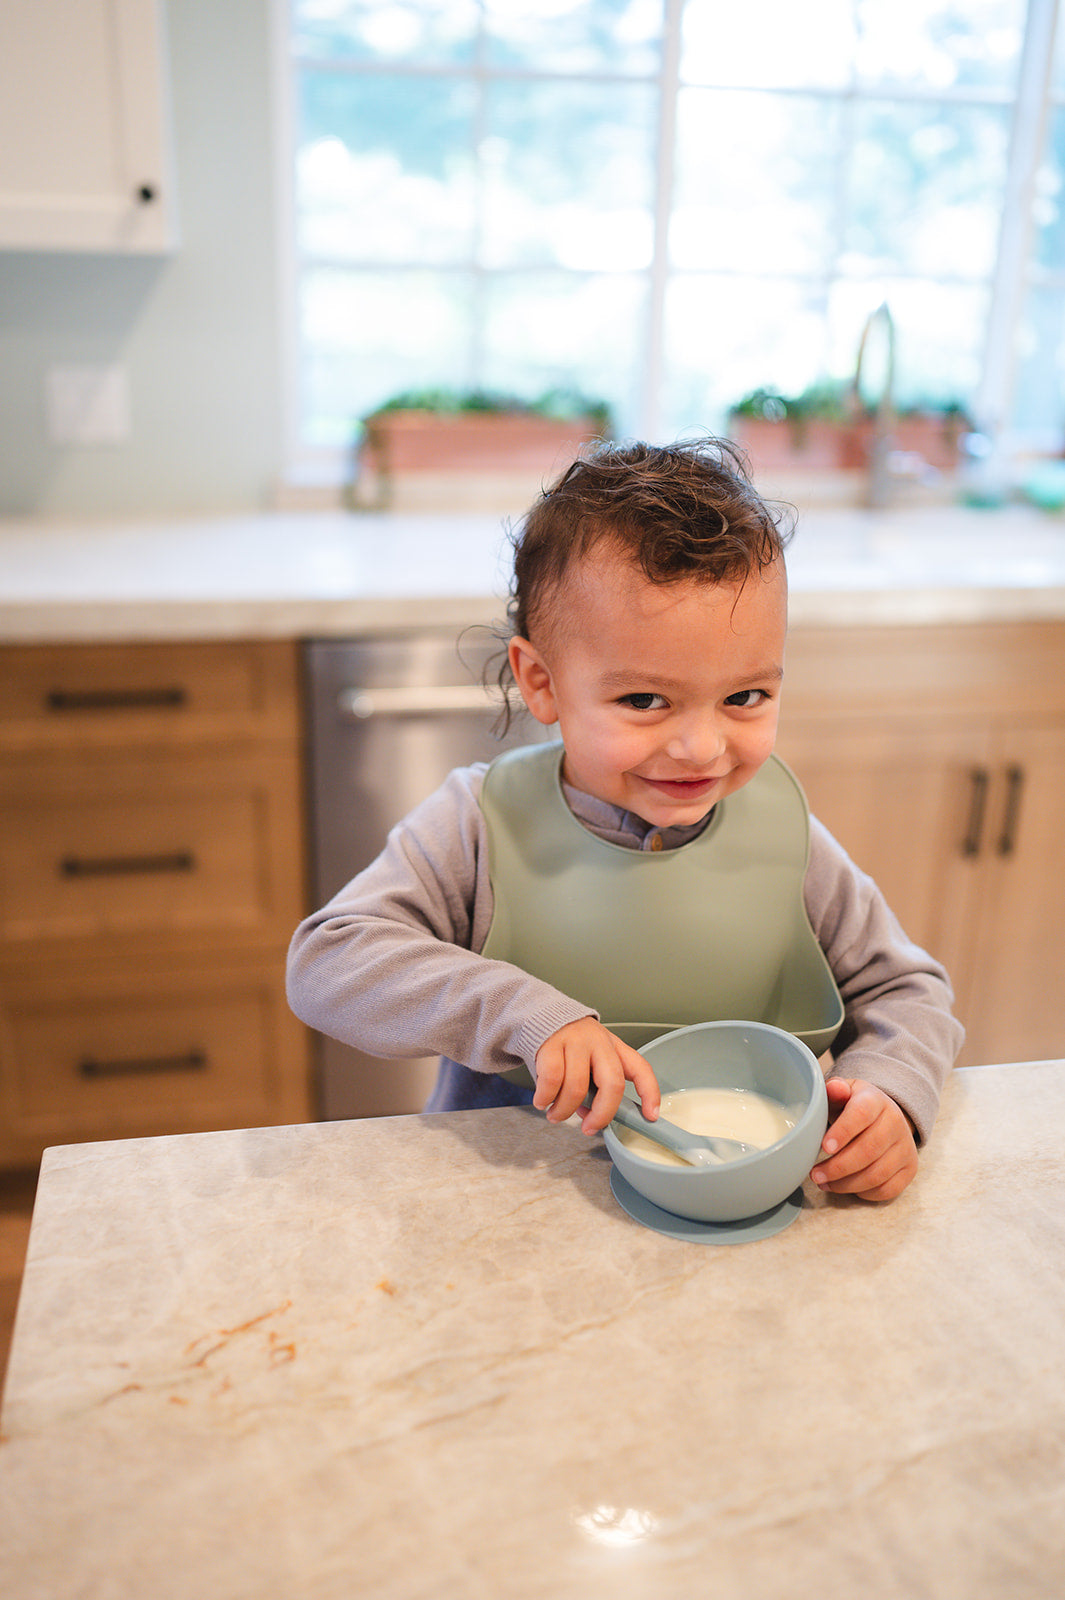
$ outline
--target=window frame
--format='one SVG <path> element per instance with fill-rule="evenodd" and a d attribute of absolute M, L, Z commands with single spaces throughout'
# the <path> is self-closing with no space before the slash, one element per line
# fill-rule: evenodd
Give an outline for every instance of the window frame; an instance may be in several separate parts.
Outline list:
<path fill-rule="evenodd" d="M 878 86 L 852 81 L 845 86 L 792 89 L 749 84 L 741 92 L 813 95 L 851 107 L 870 100 L 938 104 L 1005 104 L 1012 108 L 1003 203 L 993 269 L 987 281 L 990 299 L 973 410 L 978 426 L 996 433 L 1004 452 L 1060 446 L 1060 439 L 1014 436 L 1009 420 L 1020 360 L 1017 339 L 1028 293 L 1034 285 L 1065 293 L 1065 274 L 1036 266 L 1033 260 L 1033 204 L 1051 113 L 1065 107 L 1065 84 L 1054 88 L 1056 32 L 1064 0 L 1028 0 L 1015 90 Z M 300 413 L 301 361 L 298 301 L 300 275 L 315 259 L 301 260 L 297 242 L 296 113 L 298 77 L 305 65 L 292 48 L 291 0 L 272 0 L 276 163 L 278 178 L 278 282 L 283 391 L 283 483 L 298 492 L 334 491 L 350 477 L 350 450 L 311 445 L 303 439 Z M 669 285 L 694 271 L 670 264 L 668 238 L 675 179 L 678 100 L 686 86 L 681 73 L 683 0 L 663 0 L 662 60 L 656 73 L 612 74 L 629 82 L 650 82 L 658 88 L 652 257 L 646 273 L 646 311 L 640 337 L 638 414 L 633 432 L 648 438 L 660 437 L 664 387 L 666 303 Z M 403 69 L 427 76 L 482 79 L 559 77 L 578 83 L 583 75 L 487 68 L 478 53 L 471 66 Z M 842 219 L 837 206 L 835 247 L 823 271 L 810 278 L 798 273 L 780 274 L 795 282 L 815 283 L 826 293 L 832 283 L 859 280 L 833 270 L 842 248 Z M 451 265 L 478 280 L 491 273 L 474 259 Z M 606 72 L 584 75 L 599 83 L 612 76 Z M 719 91 L 726 86 L 700 83 L 689 86 Z M 337 61 L 321 63 L 336 71 Z"/>

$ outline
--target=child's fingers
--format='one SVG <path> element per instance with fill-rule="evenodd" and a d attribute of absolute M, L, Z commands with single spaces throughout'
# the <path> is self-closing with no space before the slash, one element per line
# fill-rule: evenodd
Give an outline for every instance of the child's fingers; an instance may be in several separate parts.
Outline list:
<path fill-rule="evenodd" d="M 870 1201 L 882 1202 L 895 1198 L 910 1182 L 916 1171 L 917 1162 L 915 1149 L 907 1150 L 902 1143 L 891 1147 L 872 1161 L 842 1175 L 829 1177 L 836 1165 L 819 1164 L 811 1174 L 812 1179 L 825 1191 L 840 1194 L 853 1194 Z"/>
<path fill-rule="evenodd" d="M 916 1173 L 917 1155 L 910 1127 L 899 1107 L 880 1091 L 861 1080 L 836 1080 L 830 1087 L 830 1101 L 842 1102 L 842 1108 L 823 1139 L 822 1153 L 811 1172 L 811 1180 L 832 1193 L 851 1193 L 876 1202 L 892 1199 L 906 1187 Z"/>
<path fill-rule="evenodd" d="M 826 1082 L 826 1090 L 829 1104 L 830 1114 L 835 1108 L 836 1114 L 849 1099 L 853 1088 L 853 1081 L 831 1076 Z"/>
<path fill-rule="evenodd" d="M 643 1115 L 651 1122 L 658 1117 L 660 1106 L 660 1090 L 652 1068 L 638 1053 L 614 1035 L 607 1032 L 608 1047 L 593 1057 L 592 1074 L 597 1086 L 597 1091 L 588 1114 L 582 1120 L 583 1132 L 590 1134 L 601 1131 L 614 1117 L 623 1095 L 625 1080 L 631 1081 L 639 1094 Z"/>
<path fill-rule="evenodd" d="M 875 1121 L 882 1109 L 883 1097 L 866 1085 L 857 1080 L 850 1082 L 834 1078 L 825 1085 L 829 1097 L 830 1111 L 835 1104 L 840 1107 L 834 1119 L 830 1122 L 822 1143 L 822 1150 L 827 1155 L 832 1155 L 856 1138 Z"/>
<path fill-rule="evenodd" d="M 557 1036 L 552 1036 L 540 1048 L 535 1059 L 536 1079 L 533 1102 L 536 1108 L 545 1111 L 553 1104 L 562 1086 L 564 1075 L 564 1057 L 562 1047 L 556 1042 Z"/>
<path fill-rule="evenodd" d="M 563 1122 L 580 1110 L 583 1131 L 589 1134 L 600 1132 L 615 1115 L 628 1078 L 637 1090 L 645 1116 L 651 1121 L 659 1114 L 660 1092 L 652 1068 L 639 1054 L 593 1018 L 583 1018 L 560 1029 L 543 1044 L 535 1057 L 536 1081 L 533 1104 L 553 1122 Z M 587 1108 L 584 1103 L 590 1087 L 594 1087 L 594 1095 Z"/>
<path fill-rule="evenodd" d="M 557 1094 L 547 1113 L 548 1121 L 563 1122 L 582 1108 L 591 1083 L 596 1082 L 597 1090 L 589 1111 L 581 1117 L 585 1131 L 595 1131 L 587 1126 L 589 1118 L 596 1119 L 602 1114 L 605 1105 L 604 1090 L 608 1099 L 611 1087 L 609 1074 L 602 1066 L 596 1071 L 594 1047 L 591 1054 L 580 1040 L 565 1047 L 565 1069 L 562 1082 Z M 604 1125 L 614 1113 L 611 1109 L 597 1126 Z M 621 1075 L 619 1069 L 614 1075 L 619 1082 L 618 1093 L 619 1098 Z"/>
<path fill-rule="evenodd" d="M 545 1042 L 536 1056 L 537 1083 L 533 1104 L 545 1111 L 550 1122 L 561 1123 L 580 1110 L 585 1132 L 598 1132 L 614 1115 L 624 1087 L 624 1073 L 618 1055 L 620 1044 L 595 1018 L 583 1018 L 562 1028 Z M 596 1091 L 589 1107 L 584 1104 L 589 1088 L 593 1086 Z"/>
<path fill-rule="evenodd" d="M 632 1082 L 640 1099 L 643 1115 L 649 1120 L 655 1120 L 658 1116 L 660 1108 L 661 1094 L 657 1079 L 651 1066 L 637 1051 L 619 1041 L 625 1078 Z"/>

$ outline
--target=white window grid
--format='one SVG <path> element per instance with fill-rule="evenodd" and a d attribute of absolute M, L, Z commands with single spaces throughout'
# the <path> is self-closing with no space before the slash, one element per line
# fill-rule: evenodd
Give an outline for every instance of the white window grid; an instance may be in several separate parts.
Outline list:
<path fill-rule="evenodd" d="M 1065 106 L 1065 92 L 1053 86 L 1054 51 L 1062 0 L 1028 0 L 1016 90 L 894 84 L 887 88 L 855 80 L 844 86 L 793 87 L 699 81 L 698 88 L 813 98 L 840 104 L 846 117 L 862 100 L 1013 107 L 1008 166 L 978 384 L 969 405 L 978 427 L 995 436 L 1007 454 L 1014 449 L 1061 450 L 1062 442 L 1058 428 L 1018 439 L 1009 425 L 1018 367 L 1017 332 L 1027 294 L 1033 287 L 1065 294 L 1065 262 L 1048 267 L 1032 260 L 1033 208 L 1050 116 Z M 670 262 L 667 244 L 673 194 L 678 95 L 684 84 L 681 74 L 681 21 L 685 0 L 664 0 L 661 60 L 657 72 L 554 72 L 547 69 L 486 66 L 480 35 L 470 64 L 390 64 L 389 71 L 427 79 L 473 79 L 480 105 L 488 81 L 647 84 L 659 90 L 655 159 L 654 244 L 649 266 L 640 389 L 632 435 L 659 438 L 663 386 L 665 306 L 668 286 L 691 271 Z M 345 451 L 310 447 L 303 438 L 299 399 L 301 354 L 296 306 L 300 274 L 320 263 L 297 250 L 295 219 L 295 105 L 299 74 L 323 69 L 348 72 L 355 78 L 381 69 L 377 65 L 334 57 L 299 59 L 292 48 L 290 0 L 274 0 L 275 118 L 280 178 L 280 289 L 285 381 L 286 478 L 292 483 L 339 484 L 351 468 Z M 790 280 L 826 292 L 837 276 L 833 263 L 841 252 L 844 197 L 839 197 L 836 243 L 820 273 L 788 272 Z M 449 262 L 447 271 L 465 275 L 475 287 L 508 268 L 486 268 L 478 257 L 476 234 L 470 257 Z M 420 263 L 364 260 L 348 265 L 350 272 L 419 270 Z M 474 347 L 469 356 L 470 385 L 478 384 L 479 355 Z M 719 266 L 704 275 L 725 278 L 741 274 Z M 551 271 L 580 277 L 580 270 L 555 267 Z"/>

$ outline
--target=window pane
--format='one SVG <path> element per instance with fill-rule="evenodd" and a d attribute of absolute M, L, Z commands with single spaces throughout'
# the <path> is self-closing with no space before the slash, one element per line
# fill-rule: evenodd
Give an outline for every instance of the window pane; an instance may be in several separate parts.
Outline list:
<path fill-rule="evenodd" d="M 931 89 L 978 86 L 1013 91 L 1023 36 L 1026 0 L 857 0 L 859 35 L 857 63 L 860 77 L 868 81 L 927 85 Z"/>
<path fill-rule="evenodd" d="M 823 370 L 825 327 L 823 298 L 817 290 L 784 278 L 728 278 L 699 274 L 676 278 L 669 287 L 666 304 L 663 434 L 671 438 L 693 430 L 718 430 L 724 427 L 728 408 L 754 387 L 765 386 L 787 393 L 800 391 Z"/>
<path fill-rule="evenodd" d="M 511 66 L 564 73 L 591 73 L 608 70 L 629 73 L 652 73 L 658 70 L 662 21 L 662 0 L 484 0 L 486 62 L 492 67 Z"/>
<path fill-rule="evenodd" d="M 347 273 L 329 268 L 304 272 L 300 306 L 304 440 L 313 445 L 345 446 L 350 444 L 356 420 L 396 393 L 413 387 L 467 387 L 474 381 L 468 365 L 474 319 L 469 276 L 427 272 Z"/>
<path fill-rule="evenodd" d="M 670 257 L 677 267 L 765 271 L 785 269 L 802 273 L 822 269 L 835 245 L 834 215 L 840 108 L 834 103 L 807 97 L 687 89 L 679 97 L 674 208 L 670 228 Z"/>
<path fill-rule="evenodd" d="M 1033 213 L 1034 235 L 1034 262 L 1047 272 L 1059 276 L 1065 272 L 1065 108 L 1059 107 L 1050 114 L 1045 156 L 1037 174 Z"/>
<path fill-rule="evenodd" d="M 731 86 L 774 87 L 778 86 L 817 87 L 842 86 L 850 80 L 853 49 L 852 0 L 745 0 L 740 5 L 728 5 L 719 0 L 686 0 L 682 23 L 681 77 L 685 82 Z"/>
<path fill-rule="evenodd" d="M 881 103 L 860 104 L 855 113 L 855 133 L 850 165 L 850 220 L 846 231 L 844 266 L 849 273 L 886 270 L 979 279 L 993 271 L 1005 177 L 1009 127 L 1006 109 Z"/>
<path fill-rule="evenodd" d="M 359 62 L 435 64 L 472 61 L 478 20 L 477 0 L 335 0 L 293 0 L 293 37 L 295 52 L 304 57 L 333 58 L 343 56 Z"/>
<path fill-rule="evenodd" d="M 483 262 L 491 266 L 539 263 L 564 265 L 576 269 L 628 269 L 648 265 L 652 252 L 652 169 L 654 94 L 648 85 L 541 83 L 496 83 L 487 89 L 485 121 L 487 133 L 480 150 L 485 187 L 483 213 Z"/>
<path fill-rule="evenodd" d="M 510 390 L 532 399 L 553 388 L 580 390 L 587 398 L 607 400 L 619 432 L 628 433 L 637 425 L 639 366 L 644 356 L 643 336 L 646 314 L 646 280 L 639 276 L 618 274 L 581 276 L 559 273 L 506 273 L 491 281 L 485 300 L 483 378 L 488 388 Z"/>
<path fill-rule="evenodd" d="M 474 102 L 472 84 L 377 74 L 367 75 L 317 71 L 304 75 L 297 165 L 299 246 L 305 253 L 354 261 L 403 260 L 438 262 L 470 259 L 473 250 L 474 208 L 472 154 Z"/>
<path fill-rule="evenodd" d="M 1033 289 L 1025 307 L 1018 338 L 1018 369 L 1013 398 L 1013 426 L 1035 435 L 1035 441 L 1040 448 L 1058 455 L 1065 453 L 1065 294 L 1059 289 Z"/>
<path fill-rule="evenodd" d="M 874 282 L 837 282 L 830 291 L 828 370 L 838 377 L 850 377 L 855 371 L 859 341 L 867 318 L 882 301 L 888 304 L 895 326 L 895 400 L 902 405 L 931 401 L 966 401 L 974 394 L 979 378 L 990 291 L 983 287 L 942 284 L 933 281 L 885 277 Z"/>

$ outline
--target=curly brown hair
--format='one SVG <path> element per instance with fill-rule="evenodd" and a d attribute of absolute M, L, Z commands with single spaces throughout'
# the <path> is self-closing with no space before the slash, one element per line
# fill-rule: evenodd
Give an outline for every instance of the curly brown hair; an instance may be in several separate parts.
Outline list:
<path fill-rule="evenodd" d="M 570 570 L 604 540 L 612 544 L 652 582 L 665 585 L 686 579 L 707 583 L 738 582 L 780 560 L 793 531 L 791 508 L 767 503 L 753 487 L 745 454 L 729 440 L 709 436 L 668 445 L 601 443 L 576 459 L 533 505 L 511 537 L 514 554 L 513 575 L 507 613 L 510 634 L 528 638 L 548 630 L 547 612 Z M 503 662 L 498 681 L 504 692 L 511 686 L 508 663 Z"/>

